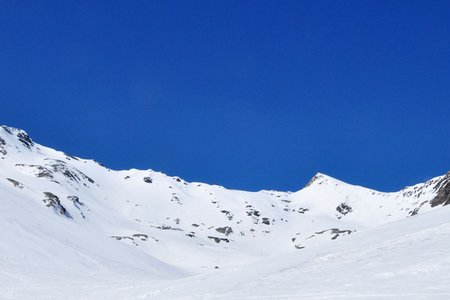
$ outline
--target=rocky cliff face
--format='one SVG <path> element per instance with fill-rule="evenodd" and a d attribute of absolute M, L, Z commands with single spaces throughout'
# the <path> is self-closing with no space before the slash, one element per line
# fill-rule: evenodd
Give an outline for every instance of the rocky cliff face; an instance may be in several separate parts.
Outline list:
<path fill-rule="evenodd" d="M 434 189 L 436 192 L 436 196 L 432 199 L 430 203 L 432 207 L 438 206 L 441 205 L 446 205 L 450 204 L 450 172 L 447 173 L 447 174 L 438 180 L 437 181 L 434 187 Z"/>

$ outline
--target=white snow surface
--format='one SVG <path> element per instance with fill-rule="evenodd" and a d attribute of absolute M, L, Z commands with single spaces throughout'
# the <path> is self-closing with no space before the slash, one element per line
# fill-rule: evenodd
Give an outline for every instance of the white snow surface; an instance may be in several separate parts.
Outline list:
<path fill-rule="evenodd" d="M 317 173 L 304 188 L 296 192 L 265 191 L 253 192 L 230 190 L 220 186 L 191 182 L 150 170 L 115 171 L 102 166 L 95 161 L 78 158 L 34 143 L 23 130 L 2 126 L 0 132 L 0 299 L 450 299 L 450 206 L 431 205 L 439 190 L 450 181 L 450 173 L 393 193 L 385 193 L 345 183 L 324 174 Z"/>

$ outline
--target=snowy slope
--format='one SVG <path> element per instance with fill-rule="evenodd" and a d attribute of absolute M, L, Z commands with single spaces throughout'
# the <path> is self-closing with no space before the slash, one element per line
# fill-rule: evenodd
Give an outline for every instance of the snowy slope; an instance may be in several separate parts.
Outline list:
<path fill-rule="evenodd" d="M 448 250 L 450 245 L 450 207 L 446 207 L 441 210 L 423 214 L 411 219 L 403 220 L 383 225 L 375 229 L 369 229 L 364 234 L 358 233 L 330 245 L 306 249 L 302 254 L 292 253 L 276 257 L 211 275 L 203 275 L 167 282 L 163 284 L 136 287 L 132 293 L 123 293 L 123 297 L 132 297 L 166 299 L 380 299 L 450 299 L 450 254 Z M 107 292 L 98 296 L 106 296 Z"/>
<path fill-rule="evenodd" d="M 329 283 L 326 288 L 302 288 L 296 278 L 321 281 L 332 271 L 348 272 L 341 277 L 350 283 L 368 279 L 352 277 L 348 270 L 356 268 L 357 262 L 376 257 L 377 247 L 394 241 L 391 268 L 388 277 L 401 269 L 404 261 L 396 256 L 424 254 L 435 258 L 439 271 L 448 269 L 449 257 L 440 252 L 446 244 L 442 241 L 448 234 L 448 207 L 441 207 L 450 203 L 450 173 L 393 193 L 384 193 L 348 184 L 323 174 L 316 174 L 304 188 L 297 192 L 260 191 L 252 192 L 229 190 L 219 186 L 190 182 L 150 170 L 114 171 L 93 161 L 71 156 L 35 143 L 23 130 L 2 126 L 0 131 L 0 224 L 3 229 L 0 241 L 0 298 L 35 298 L 35 290 L 43 291 L 43 297 L 67 298 L 70 291 L 75 299 L 93 297 L 133 298 L 140 296 L 169 298 L 189 296 L 181 291 L 191 289 L 191 294 L 204 299 L 208 294 L 233 293 L 235 297 L 250 298 L 250 290 L 264 285 L 257 278 L 269 277 L 274 283 L 259 290 L 262 297 L 273 292 L 283 299 L 284 282 L 290 283 L 289 295 L 319 294 L 323 291 L 336 291 L 336 283 Z M 320 252 L 325 250 L 348 261 L 348 267 L 333 258 L 322 264 Z M 429 238 L 431 250 L 423 247 L 424 231 Z M 200 288 L 198 282 L 208 282 L 210 289 Z M 224 285 L 223 280 L 234 282 L 240 287 Z M 173 292 L 165 293 L 165 286 L 175 286 Z M 381 261 L 389 252 L 377 253 Z M 75 290 L 68 282 L 78 283 Z M 402 244 L 407 235 L 412 239 Z M 148 289 L 158 291 L 152 296 Z"/>

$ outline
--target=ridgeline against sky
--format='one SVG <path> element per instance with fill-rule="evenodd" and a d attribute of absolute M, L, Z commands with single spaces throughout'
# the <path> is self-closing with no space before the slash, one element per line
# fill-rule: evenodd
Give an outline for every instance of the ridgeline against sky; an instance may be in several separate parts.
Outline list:
<path fill-rule="evenodd" d="M 138 168 L 160 170 L 189 180 L 221 184 L 231 188 L 297 190 L 316 172 L 321 171 L 349 182 L 387 191 L 424 180 L 450 170 L 450 2 L 446 1 L 162 1 L 77 1 L 70 4 L 57 1 L 1 1 L 0 6 L 0 77 L 2 89 L 0 123 L 25 129 L 38 142 L 75 155 L 95 159 L 114 169 Z"/>

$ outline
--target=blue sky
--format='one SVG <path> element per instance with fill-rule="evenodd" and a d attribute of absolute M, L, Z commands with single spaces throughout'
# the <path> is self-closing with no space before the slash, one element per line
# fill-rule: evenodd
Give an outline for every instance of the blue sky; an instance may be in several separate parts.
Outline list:
<path fill-rule="evenodd" d="M 322 172 L 349 182 L 389 191 L 450 171 L 450 1 L 72 1 L 50 1 L 0 1 L 0 72 L 1 92 L 0 123 L 25 129 L 37 142 L 78 156 L 95 159 L 114 169 L 149 168 L 195 181 L 220 184 L 230 188 L 296 190 L 302 187 L 315 172 Z"/>

